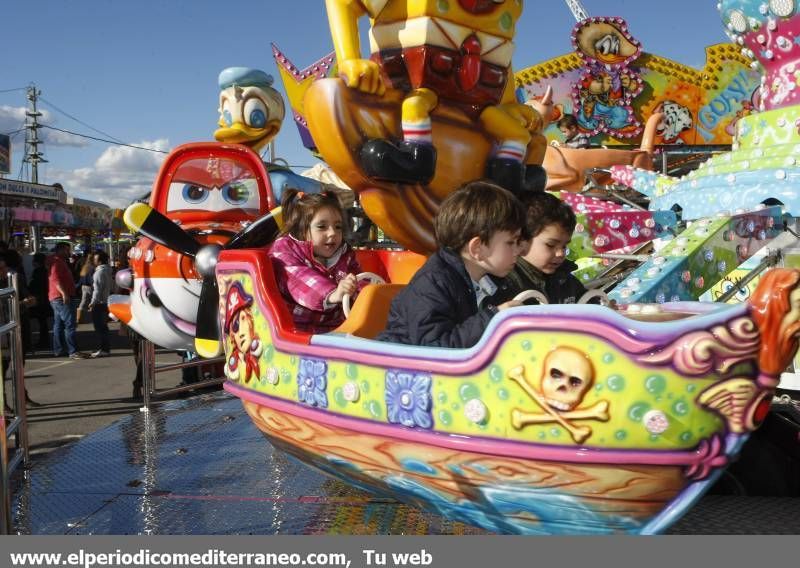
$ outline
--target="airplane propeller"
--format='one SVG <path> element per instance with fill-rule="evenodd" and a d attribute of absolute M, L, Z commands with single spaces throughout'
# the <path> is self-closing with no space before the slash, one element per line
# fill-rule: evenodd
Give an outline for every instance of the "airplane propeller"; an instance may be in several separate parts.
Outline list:
<path fill-rule="evenodd" d="M 194 258 L 196 268 L 202 278 L 202 285 L 198 306 L 195 342 L 195 350 L 201 356 L 207 358 L 215 357 L 222 352 L 218 314 L 219 292 L 215 271 L 220 252 L 226 250 L 263 247 L 271 243 L 280 233 L 283 223 L 281 207 L 277 207 L 251 223 L 236 234 L 224 245 L 213 244 L 201 245 L 190 235 L 175 223 L 145 203 L 135 203 L 128 207 L 124 214 L 124 220 L 129 227 L 154 241 L 180 253 Z"/>

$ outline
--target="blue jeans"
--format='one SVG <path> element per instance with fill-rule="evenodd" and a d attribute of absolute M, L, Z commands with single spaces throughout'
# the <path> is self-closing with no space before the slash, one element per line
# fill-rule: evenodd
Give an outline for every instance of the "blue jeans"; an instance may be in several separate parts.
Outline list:
<path fill-rule="evenodd" d="M 63 355 L 63 347 L 61 337 L 62 329 L 66 342 L 68 355 L 71 355 L 77 351 L 76 338 L 75 303 L 71 302 L 66 304 L 60 299 L 50 301 L 53 312 L 53 351 L 56 356 Z"/>

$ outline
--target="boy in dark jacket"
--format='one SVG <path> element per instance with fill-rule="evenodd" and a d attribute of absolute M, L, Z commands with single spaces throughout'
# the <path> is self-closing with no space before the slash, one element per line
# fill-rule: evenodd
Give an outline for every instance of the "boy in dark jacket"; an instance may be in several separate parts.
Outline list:
<path fill-rule="evenodd" d="M 576 268 L 575 264 L 566 258 L 566 249 L 576 225 L 576 217 L 570 206 L 550 193 L 527 193 L 521 198 L 527 214 L 527 228 L 532 238 L 528 252 L 518 258 L 516 265 L 504 282 L 509 286 L 495 295 L 495 302 L 515 297 L 519 292 L 532 289 L 542 292 L 548 299 L 550 304 L 563 304 L 576 303 L 586 291 L 580 281 L 571 274 Z"/>
<path fill-rule="evenodd" d="M 524 211 L 521 204 L 511 193 L 489 182 L 476 181 L 467 183 L 445 199 L 434 222 L 435 235 L 440 248 L 426 262 L 393 301 L 385 330 L 378 336 L 379 340 L 415 345 L 460 348 L 469 347 L 477 343 L 492 316 L 500 310 L 521 304 L 510 300 L 497 306 L 489 301 L 497 291 L 497 284 L 490 276 L 503 277 L 512 270 L 520 251 L 520 240 L 525 224 Z"/>

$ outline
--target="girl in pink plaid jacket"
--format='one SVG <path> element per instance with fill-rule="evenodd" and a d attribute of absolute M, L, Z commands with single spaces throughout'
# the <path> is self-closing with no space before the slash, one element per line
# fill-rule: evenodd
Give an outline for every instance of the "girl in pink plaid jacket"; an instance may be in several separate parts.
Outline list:
<path fill-rule="evenodd" d="M 346 294 L 355 295 L 367 282 L 358 283 L 355 275 L 361 271 L 354 252 L 344 240 L 344 214 L 338 199 L 334 193 L 306 194 L 292 189 L 284 191 L 282 203 L 285 222 L 284 235 L 275 241 L 270 251 L 270 255 L 279 290 L 290 309 L 297 330 L 312 333 L 323 333 L 333 330 L 345 321 L 341 300 Z"/>

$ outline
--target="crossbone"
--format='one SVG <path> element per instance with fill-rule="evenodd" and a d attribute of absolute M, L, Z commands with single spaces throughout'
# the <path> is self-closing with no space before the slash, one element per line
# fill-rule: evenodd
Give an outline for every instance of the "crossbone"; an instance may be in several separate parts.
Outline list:
<path fill-rule="evenodd" d="M 557 422 L 567 430 L 576 443 L 583 443 L 592 433 L 592 429 L 587 426 L 576 426 L 568 420 L 590 420 L 607 421 L 609 418 L 607 401 L 599 401 L 590 408 L 561 412 L 551 407 L 544 399 L 528 382 L 524 374 L 524 366 L 518 366 L 508 371 L 509 378 L 517 383 L 547 413 L 529 413 L 516 408 L 511 411 L 512 426 L 518 430 L 530 424 Z"/>

